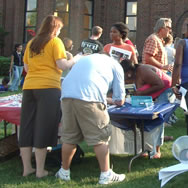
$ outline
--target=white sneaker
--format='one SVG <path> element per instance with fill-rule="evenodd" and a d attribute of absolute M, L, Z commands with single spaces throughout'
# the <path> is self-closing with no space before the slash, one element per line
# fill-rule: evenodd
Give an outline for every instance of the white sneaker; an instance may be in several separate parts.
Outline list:
<path fill-rule="evenodd" d="M 110 171 L 109 175 L 105 176 L 104 175 L 100 175 L 99 184 L 109 184 L 117 182 L 122 182 L 125 178 L 126 177 L 125 174 L 117 174 L 110 169 Z"/>
<path fill-rule="evenodd" d="M 70 181 L 71 180 L 70 177 L 70 170 L 65 171 L 64 169 L 60 168 L 59 170 L 55 175 L 56 178 L 59 178 L 65 181 Z"/>

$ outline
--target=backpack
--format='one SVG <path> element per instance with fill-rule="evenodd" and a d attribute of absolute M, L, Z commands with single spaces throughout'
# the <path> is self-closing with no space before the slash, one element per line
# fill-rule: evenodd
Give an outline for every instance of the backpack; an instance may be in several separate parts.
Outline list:
<path fill-rule="evenodd" d="M 57 167 L 61 166 L 61 144 L 60 147 L 56 147 L 56 149 L 52 150 L 53 151 L 47 153 L 46 160 L 46 166 L 53 167 Z M 81 163 L 83 158 L 84 158 L 84 152 L 80 146 L 78 145 L 76 145 L 77 147 L 76 151 L 73 157 L 71 165 L 72 164 L 77 164 Z"/>

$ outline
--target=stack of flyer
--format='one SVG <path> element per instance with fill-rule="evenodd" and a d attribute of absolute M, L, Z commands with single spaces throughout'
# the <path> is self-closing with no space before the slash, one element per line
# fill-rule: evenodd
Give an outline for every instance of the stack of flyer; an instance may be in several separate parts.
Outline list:
<path fill-rule="evenodd" d="M 178 163 L 180 164 L 175 165 L 165 168 L 161 169 L 159 172 L 159 180 L 161 180 L 161 187 L 162 187 L 170 180 L 174 177 L 178 175 L 187 171 L 188 171 L 188 164 L 182 163 Z"/>

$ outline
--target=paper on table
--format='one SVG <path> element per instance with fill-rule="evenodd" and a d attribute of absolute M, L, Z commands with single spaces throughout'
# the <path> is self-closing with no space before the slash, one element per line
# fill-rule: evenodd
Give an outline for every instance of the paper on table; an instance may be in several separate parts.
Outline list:
<path fill-rule="evenodd" d="M 187 111 L 187 107 L 186 103 L 185 96 L 187 92 L 187 89 L 186 89 L 182 87 L 180 87 L 179 91 L 182 95 L 182 98 L 180 103 L 180 107 L 186 111 Z"/>
<path fill-rule="evenodd" d="M 131 104 L 131 97 L 127 97 L 125 100 L 125 102 Z"/>

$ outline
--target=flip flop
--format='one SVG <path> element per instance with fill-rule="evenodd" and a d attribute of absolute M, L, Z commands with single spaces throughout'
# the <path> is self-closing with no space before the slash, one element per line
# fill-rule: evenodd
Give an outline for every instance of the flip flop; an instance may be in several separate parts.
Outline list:
<path fill-rule="evenodd" d="M 174 139 L 173 136 L 164 136 L 164 140 L 165 142 L 170 141 L 172 141 Z"/>
<path fill-rule="evenodd" d="M 151 158 L 154 159 L 160 159 L 161 157 L 161 153 L 157 153 Z"/>
<path fill-rule="evenodd" d="M 140 156 L 143 157 L 148 157 L 148 153 L 144 153 Z"/>

